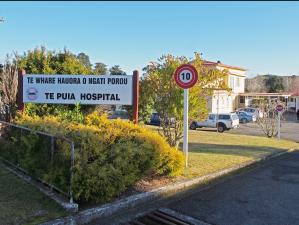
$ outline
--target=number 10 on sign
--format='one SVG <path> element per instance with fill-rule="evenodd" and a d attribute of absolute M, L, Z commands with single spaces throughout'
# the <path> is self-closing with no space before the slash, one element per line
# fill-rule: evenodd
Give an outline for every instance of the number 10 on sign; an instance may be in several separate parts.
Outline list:
<path fill-rule="evenodd" d="M 184 122 L 183 143 L 183 150 L 185 154 L 185 165 L 187 168 L 188 164 L 188 114 L 188 89 L 194 86 L 196 83 L 198 79 L 198 74 L 196 68 L 191 65 L 187 64 L 183 64 L 177 68 L 174 74 L 174 78 L 178 86 L 184 89 Z"/>

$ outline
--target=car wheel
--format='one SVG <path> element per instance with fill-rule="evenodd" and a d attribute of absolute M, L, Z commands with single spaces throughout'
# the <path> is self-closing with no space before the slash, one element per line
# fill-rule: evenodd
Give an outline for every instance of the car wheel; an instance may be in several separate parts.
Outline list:
<path fill-rule="evenodd" d="M 248 122 L 246 118 L 243 118 L 241 121 L 241 123 L 247 123 Z"/>
<path fill-rule="evenodd" d="M 196 125 L 193 121 L 193 123 L 191 123 L 190 128 L 192 130 L 196 130 Z"/>
<path fill-rule="evenodd" d="M 225 126 L 223 124 L 219 124 L 217 129 L 219 130 L 217 131 L 221 133 L 225 131 Z"/>

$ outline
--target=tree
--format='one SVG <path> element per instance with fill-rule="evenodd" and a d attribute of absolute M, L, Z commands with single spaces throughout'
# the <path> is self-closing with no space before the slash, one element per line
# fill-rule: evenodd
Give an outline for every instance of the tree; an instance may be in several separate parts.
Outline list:
<path fill-rule="evenodd" d="M 297 76 L 293 75 L 291 78 L 290 87 L 289 91 L 296 93 L 299 93 L 299 76 Z"/>
<path fill-rule="evenodd" d="M 65 49 L 61 52 L 57 52 L 48 50 L 42 46 L 42 47 L 27 51 L 27 52 L 22 55 L 17 55 L 18 65 L 20 69 L 25 69 L 27 74 L 92 74 L 91 68 L 87 68 L 79 59 L 77 59 L 76 55 L 70 52 L 69 50 Z"/>
<path fill-rule="evenodd" d="M 6 59 L 2 69 L 1 67 L 0 76 L 0 80 L 1 102 L 1 107 L 2 113 L 4 113 L 5 118 L 3 118 L 7 121 L 12 121 L 10 120 L 14 117 L 16 110 L 16 97 L 18 89 L 18 70 L 16 60 L 15 58 L 11 59 L 7 54 Z"/>
<path fill-rule="evenodd" d="M 113 66 L 109 69 L 110 75 L 126 75 L 126 73 L 121 69 L 119 65 L 115 65 Z"/>
<path fill-rule="evenodd" d="M 266 81 L 266 86 L 268 89 L 270 93 L 274 93 L 281 92 L 285 90 L 285 88 L 283 84 L 283 80 L 282 77 L 277 76 L 273 75 L 268 75 Z"/>
<path fill-rule="evenodd" d="M 140 96 L 141 110 L 143 113 L 142 117 L 146 117 L 150 114 L 149 111 L 156 110 L 161 119 L 161 127 L 160 131 L 167 140 L 170 145 L 177 147 L 182 138 L 183 126 L 183 90 L 177 86 L 173 78 L 174 71 L 179 65 L 189 63 L 189 60 L 185 57 L 175 57 L 171 55 L 163 55 L 157 62 L 145 68 L 146 74 L 140 83 Z M 194 119 L 201 119 L 206 118 L 208 114 L 207 97 L 212 94 L 214 89 L 217 88 L 227 89 L 225 78 L 227 75 L 226 71 L 213 70 L 207 68 L 202 65 L 202 60 L 199 53 L 195 53 L 195 58 L 190 62 L 197 70 L 199 75 L 199 79 L 197 83 L 189 92 L 189 115 L 190 121 Z M 173 118 L 171 123 L 169 118 Z"/>
<path fill-rule="evenodd" d="M 17 59 L 18 67 L 25 70 L 27 74 L 91 74 L 93 73 L 92 69 L 87 67 L 77 58 L 75 54 L 66 49 L 62 51 L 58 52 L 48 50 L 43 46 L 33 50 L 29 50 L 22 55 L 17 55 Z M 71 105 L 71 106 L 66 105 L 60 106 L 55 105 L 39 104 L 30 104 L 31 112 L 41 116 L 49 114 L 54 114 L 58 111 L 70 109 L 74 109 L 75 106 Z M 89 110 L 90 108 L 94 108 L 94 106 L 82 106 L 82 110 Z"/>
<path fill-rule="evenodd" d="M 103 75 L 107 74 L 108 72 L 107 65 L 103 63 L 102 63 L 98 62 L 100 63 L 95 63 L 94 72 L 94 74 Z"/>
<path fill-rule="evenodd" d="M 83 53 L 79 53 L 77 56 L 77 58 L 86 68 L 91 69 L 92 64 L 90 62 L 89 56 L 82 52 Z"/>
<path fill-rule="evenodd" d="M 277 128 L 278 121 L 277 123 L 278 118 L 278 114 L 276 110 L 276 107 L 277 103 L 273 101 L 266 100 L 259 102 L 259 107 L 263 112 L 263 117 L 261 117 L 257 118 L 257 121 L 260 127 L 266 136 L 270 138 L 277 136 L 278 132 L 278 126 Z"/>

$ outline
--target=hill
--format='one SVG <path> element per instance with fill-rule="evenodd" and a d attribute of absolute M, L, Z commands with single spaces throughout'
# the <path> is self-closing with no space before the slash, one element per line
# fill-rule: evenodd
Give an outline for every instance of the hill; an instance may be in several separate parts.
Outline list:
<path fill-rule="evenodd" d="M 292 76 L 286 76 L 272 75 L 268 74 L 270 75 L 259 75 L 253 78 L 246 78 L 245 81 L 245 92 L 258 92 L 267 93 L 286 92 L 298 92 L 299 90 L 299 76 L 294 75 Z"/>

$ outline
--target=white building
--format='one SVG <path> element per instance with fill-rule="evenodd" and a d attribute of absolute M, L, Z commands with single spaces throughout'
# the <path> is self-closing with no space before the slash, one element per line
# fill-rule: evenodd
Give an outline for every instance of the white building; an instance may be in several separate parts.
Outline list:
<path fill-rule="evenodd" d="M 288 100 L 287 105 L 288 110 L 291 111 L 298 112 L 299 110 L 299 91 L 297 92 L 291 93 L 291 94 Z"/>
<path fill-rule="evenodd" d="M 226 70 L 228 71 L 228 75 L 225 82 L 228 84 L 229 88 L 231 88 L 231 92 L 224 90 L 214 90 L 213 96 L 209 97 L 208 102 L 209 111 L 212 113 L 227 113 L 235 111 L 239 106 L 239 102 L 244 100 L 238 96 L 245 91 L 245 87 L 246 69 L 234 66 L 227 65 L 223 64 L 219 61 L 218 62 L 204 61 L 203 65 L 213 69 L 217 69 L 221 71 Z"/>
<path fill-rule="evenodd" d="M 218 62 L 204 61 L 203 65 L 210 68 L 221 70 L 219 71 L 227 70 L 228 74 L 225 81 L 232 90 L 229 92 L 225 90 L 214 90 L 213 96 L 208 97 L 208 104 L 209 112 L 214 113 L 227 113 L 232 112 L 239 108 L 249 107 L 254 105 L 252 101 L 259 99 L 266 99 L 274 101 L 278 101 L 284 103 L 287 111 L 293 112 L 297 112 L 299 109 L 299 91 L 295 93 L 245 93 L 245 80 L 246 76 L 245 74 L 247 70 L 243 68 L 222 64 L 219 60 Z"/>

